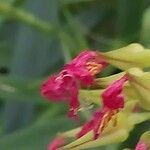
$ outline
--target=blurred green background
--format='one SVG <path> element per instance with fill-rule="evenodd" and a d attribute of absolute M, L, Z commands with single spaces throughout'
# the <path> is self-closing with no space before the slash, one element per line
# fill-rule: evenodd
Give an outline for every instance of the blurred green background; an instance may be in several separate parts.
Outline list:
<path fill-rule="evenodd" d="M 41 82 L 49 75 L 59 70 L 62 66 L 83 49 L 95 49 L 103 51 L 107 51 L 121 47 L 133 42 L 138 42 L 144 45 L 145 47 L 150 48 L 150 0 L 0 0 L 0 150 L 46 150 L 47 145 L 51 139 L 55 137 L 56 133 L 68 130 L 76 126 L 75 124 L 66 117 L 67 110 L 66 105 L 62 104 L 50 103 L 40 97 L 39 91 Z M 148 122 L 144 122 L 143 124 L 138 125 L 131 135 L 128 140 L 121 144 L 117 145 L 108 145 L 100 149 L 104 150 L 120 150 L 126 147 L 133 148 L 142 132 L 149 128 L 150 126 Z M 115 73 L 119 71 L 109 67 L 105 75 Z"/>

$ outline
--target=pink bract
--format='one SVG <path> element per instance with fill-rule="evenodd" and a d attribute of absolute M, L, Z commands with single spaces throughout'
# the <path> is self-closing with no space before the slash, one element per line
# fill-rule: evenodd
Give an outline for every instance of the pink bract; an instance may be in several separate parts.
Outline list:
<path fill-rule="evenodd" d="M 80 53 L 77 57 L 73 59 L 70 63 L 66 64 L 64 68 L 71 74 L 72 74 L 79 80 L 82 85 L 88 86 L 94 83 L 94 75 L 98 73 L 102 70 L 107 66 L 107 64 L 104 60 L 99 57 L 101 56 L 98 56 L 97 52 L 93 51 L 84 51 Z"/>
<path fill-rule="evenodd" d="M 103 101 L 103 105 L 106 107 L 107 107 L 112 110 L 122 108 L 124 107 L 124 97 L 122 92 L 123 90 L 123 86 L 126 81 L 127 81 L 127 77 L 126 75 L 124 76 L 120 79 L 116 81 L 107 87 L 104 92 L 103 92 L 101 96 L 102 96 Z"/>
<path fill-rule="evenodd" d="M 104 68 L 107 64 L 108 65 L 108 63 L 106 63 L 106 61 L 99 56 L 98 52 L 94 51 L 86 51 L 88 50 L 81 52 L 77 57 L 72 60 L 69 64 L 75 64 L 77 66 L 84 66 L 86 63 L 91 62 L 96 62 L 97 64 L 101 64 Z"/>
<path fill-rule="evenodd" d="M 41 95 L 49 99 L 50 100 L 58 101 L 68 99 L 66 98 L 70 97 L 70 87 L 75 87 L 76 83 L 75 82 L 74 77 L 66 72 L 61 72 L 60 74 L 56 75 L 54 75 L 48 78 L 48 80 L 47 80 L 42 84 L 41 89 Z"/>

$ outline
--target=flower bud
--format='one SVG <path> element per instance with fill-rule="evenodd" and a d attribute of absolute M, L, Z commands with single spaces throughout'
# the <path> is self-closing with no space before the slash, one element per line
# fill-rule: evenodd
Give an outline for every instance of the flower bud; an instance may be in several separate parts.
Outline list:
<path fill-rule="evenodd" d="M 136 146 L 135 150 L 149 150 L 150 148 L 150 130 L 146 132 L 141 136 L 141 137 L 137 145 Z"/>
<path fill-rule="evenodd" d="M 104 53 L 100 53 L 100 56 L 105 60 L 112 65 L 117 67 L 123 70 L 126 70 L 133 67 L 147 68 L 150 67 L 150 50 L 146 50 L 139 44 L 134 43 L 125 47 L 115 50 Z"/>

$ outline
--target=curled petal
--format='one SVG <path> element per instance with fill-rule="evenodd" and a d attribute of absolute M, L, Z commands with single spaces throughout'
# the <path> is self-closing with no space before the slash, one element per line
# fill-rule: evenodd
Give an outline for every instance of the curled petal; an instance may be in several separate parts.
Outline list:
<path fill-rule="evenodd" d="M 52 75 L 54 76 L 51 76 L 42 84 L 41 89 L 41 95 L 51 101 L 60 101 L 66 99 L 66 88 L 68 88 L 64 86 L 64 78 L 60 77 L 62 76 L 56 75 Z"/>
<path fill-rule="evenodd" d="M 78 133 L 77 133 L 76 137 L 79 138 L 83 136 L 87 133 L 92 130 L 94 125 L 94 121 L 92 120 L 90 120 L 90 121 L 84 124 L 80 132 Z"/>
<path fill-rule="evenodd" d="M 94 82 L 94 75 L 93 77 L 84 65 L 84 67 L 82 66 L 77 66 L 73 64 L 69 64 L 68 66 L 67 64 L 65 68 L 68 70 L 69 73 L 74 75 L 77 80 L 78 80 L 81 85 L 88 86 L 93 84 Z"/>
<path fill-rule="evenodd" d="M 116 81 L 107 87 L 105 91 L 102 94 L 103 104 L 106 108 L 107 107 L 112 110 L 122 108 L 124 107 L 124 98 L 122 93 L 123 89 L 123 86 L 124 84 L 127 80 L 128 79 L 126 75 L 124 76 L 120 79 Z"/>

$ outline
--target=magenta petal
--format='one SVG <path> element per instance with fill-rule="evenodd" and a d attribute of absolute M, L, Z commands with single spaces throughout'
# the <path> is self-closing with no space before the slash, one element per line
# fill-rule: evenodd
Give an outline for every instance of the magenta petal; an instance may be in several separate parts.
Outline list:
<path fill-rule="evenodd" d="M 94 121 L 92 120 L 84 124 L 81 130 L 77 135 L 77 138 L 79 138 L 83 136 L 93 129 L 94 123 Z"/>
<path fill-rule="evenodd" d="M 99 129 L 99 128 L 101 124 L 101 122 L 105 114 L 105 112 L 106 114 L 108 110 L 104 108 L 102 110 L 98 110 L 95 112 L 94 112 L 91 120 L 84 124 L 80 132 L 77 134 L 77 138 L 79 138 L 83 136 L 89 132 L 89 131 L 93 130 L 94 135 L 93 139 L 95 140 L 96 139 L 100 136 Z"/>
<path fill-rule="evenodd" d="M 101 133 L 100 134 L 99 130 L 104 114 L 106 113 L 102 111 L 104 110 L 100 110 L 96 112 L 94 118 L 94 122 L 95 122 L 93 130 L 94 132 L 94 138 L 93 139 L 95 140 L 99 137 Z"/>
<path fill-rule="evenodd" d="M 62 88 L 61 90 L 61 86 L 60 86 L 62 81 L 57 79 L 59 77 L 55 75 L 50 77 L 49 78 L 49 79 L 42 84 L 41 89 L 41 94 L 42 96 L 48 98 L 46 99 L 57 101 L 65 98 L 64 94 L 62 93 L 64 92 Z"/>
<path fill-rule="evenodd" d="M 126 81 L 127 81 L 127 77 L 125 76 L 122 77 L 122 78 L 116 81 L 107 87 L 105 91 L 102 94 L 103 104 L 104 106 L 109 108 L 113 110 L 116 109 L 123 108 L 124 106 L 124 97 L 122 93 L 123 89 L 123 86 Z"/>
<path fill-rule="evenodd" d="M 82 52 L 75 58 L 70 62 L 73 64 L 79 65 L 84 64 L 88 61 L 92 59 L 97 57 L 97 53 L 94 51 L 84 51 Z"/>
<path fill-rule="evenodd" d="M 47 100 L 56 101 L 62 101 L 66 100 L 69 103 L 70 111 L 68 115 L 69 117 L 73 118 L 77 118 L 77 112 L 80 104 L 78 99 L 78 95 L 79 87 L 78 83 L 74 77 L 74 76 L 68 73 L 67 70 L 64 70 L 61 72 L 56 76 L 52 76 L 46 81 L 44 83 L 41 87 L 41 95 L 45 97 L 49 99 Z"/>
<path fill-rule="evenodd" d="M 78 66 L 75 64 L 69 64 L 65 66 L 65 68 L 68 72 L 69 73 L 74 75 L 77 80 L 78 80 L 81 85 L 83 85 L 87 86 L 93 84 L 94 78 L 89 72 L 86 67 L 85 64 Z"/>

